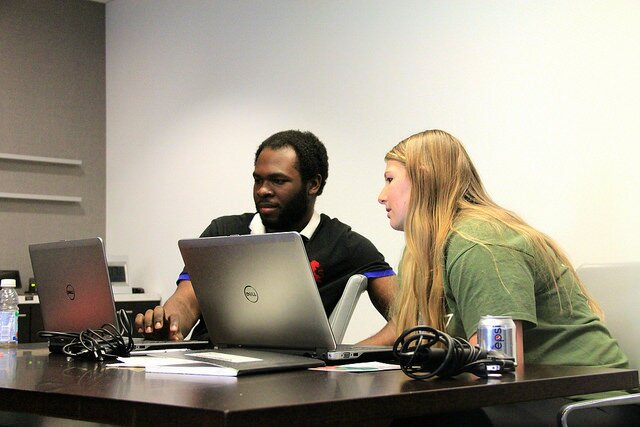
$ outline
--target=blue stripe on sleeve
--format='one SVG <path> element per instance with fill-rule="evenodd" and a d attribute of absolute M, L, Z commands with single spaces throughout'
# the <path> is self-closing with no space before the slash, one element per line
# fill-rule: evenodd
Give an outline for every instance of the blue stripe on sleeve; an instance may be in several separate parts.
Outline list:
<path fill-rule="evenodd" d="M 385 270 L 382 270 L 378 271 L 366 272 L 362 274 L 369 279 L 373 279 L 382 277 L 386 277 L 390 276 L 395 275 L 395 273 L 393 269 L 389 269 Z"/>
<path fill-rule="evenodd" d="M 181 273 L 178 278 L 176 282 L 177 283 L 178 283 L 185 280 L 190 280 L 190 277 L 188 273 Z"/>

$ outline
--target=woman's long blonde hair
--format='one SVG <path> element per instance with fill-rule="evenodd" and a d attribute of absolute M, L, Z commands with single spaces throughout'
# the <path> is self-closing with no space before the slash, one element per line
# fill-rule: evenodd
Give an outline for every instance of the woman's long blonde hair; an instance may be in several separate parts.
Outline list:
<path fill-rule="evenodd" d="M 547 236 L 526 224 L 520 217 L 496 204 L 488 195 L 475 168 L 462 144 L 453 136 L 441 130 L 428 130 L 409 137 L 398 144 L 385 156 L 385 160 L 396 160 L 406 167 L 411 186 L 409 207 L 404 226 L 406 245 L 400 267 L 401 277 L 401 287 L 391 312 L 399 333 L 422 322 L 441 330 L 445 330 L 444 264 L 444 249 L 450 232 L 455 229 L 455 222 L 462 217 L 473 217 L 496 221 L 514 230 L 530 242 L 537 255 L 541 257 L 556 288 L 562 309 L 561 293 L 567 293 L 572 290 L 558 290 L 557 279 L 560 275 L 558 260 L 570 270 L 595 313 L 601 314 L 600 309 L 581 284 L 573 267 L 559 246 Z"/>

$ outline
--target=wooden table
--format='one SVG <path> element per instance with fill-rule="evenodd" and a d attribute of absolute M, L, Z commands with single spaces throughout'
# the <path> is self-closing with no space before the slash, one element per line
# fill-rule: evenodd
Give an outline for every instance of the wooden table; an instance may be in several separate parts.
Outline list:
<path fill-rule="evenodd" d="M 57 355 L 50 355 L 42 344 L 26 344 L 10 353 L 3 349 L 0 359 L 0 410 L 123 425 L 144 425 L 153 423 L 183 425 L 199 424 L 216 425 L 299 425 L 338 423 L 342 425 L 365 423 L 383 425 L 392 419 L 423 414 L 467 410 L 485 406 L 619 389 L 638 387 L 638 372 L 634 370 L 578 367 L 527 366 L 525 372 L 507 375 L 499 379 L 482 379 L 466 374 L 453 379 L 420 381 L 412 380 L 400 371 L 365 373 L 322 372 L 305 370 L 233 378 L 159 374 L 146 374 L 142 371 L 109 369 L 102 363 L 73 361 Z"/>

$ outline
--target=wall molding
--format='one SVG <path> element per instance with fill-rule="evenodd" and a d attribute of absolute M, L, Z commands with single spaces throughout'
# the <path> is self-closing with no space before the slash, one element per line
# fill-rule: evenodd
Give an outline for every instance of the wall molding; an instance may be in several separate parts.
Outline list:
<path fill-rule="evenodd" d="M 0 192 L 0 199 L 28 200 L 37 201 L 48 201 L 70 203 L 81 203 L 83 198 L 76 196 L 70 196 L 48 195 L 29 194 L 23 193 L 16 193 Z"/>
<path fill-rule="evenodd" d="M 69 165 L 78 166 L 82 166 L 82 160 L 74 159 L 70 159 L 49 157 L 37 156 L 14 154 L 4 153 L 0 153 L 0 160 L 7 160 L 36 163 L 55 164 Z"/>

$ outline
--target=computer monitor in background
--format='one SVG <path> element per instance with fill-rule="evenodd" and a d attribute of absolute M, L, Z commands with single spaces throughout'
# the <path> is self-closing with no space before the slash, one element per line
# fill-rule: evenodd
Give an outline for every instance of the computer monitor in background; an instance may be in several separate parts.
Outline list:
<path fill-rule="evenodd" d="M 130 283 L 129 285 L 127 270 L 127 260 L 122 260 L 108 259 L 108 272 L 114 295 L 115 294 L 119 294 L 132 293 L 132 289 Z"/>

